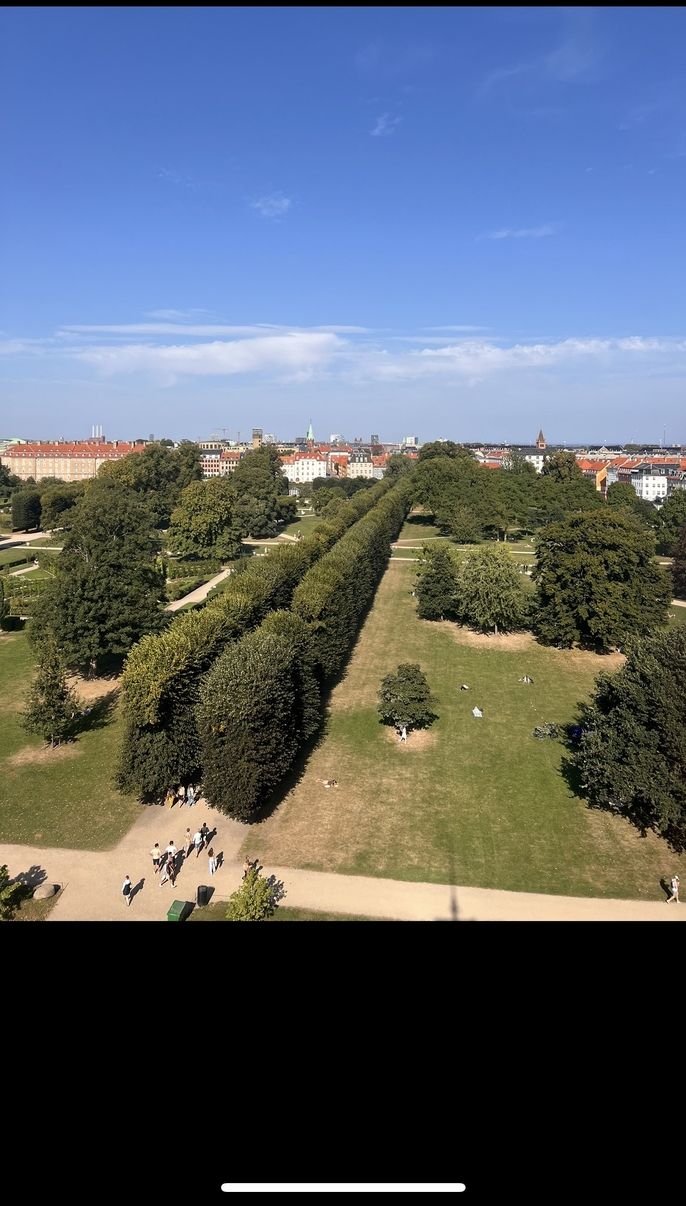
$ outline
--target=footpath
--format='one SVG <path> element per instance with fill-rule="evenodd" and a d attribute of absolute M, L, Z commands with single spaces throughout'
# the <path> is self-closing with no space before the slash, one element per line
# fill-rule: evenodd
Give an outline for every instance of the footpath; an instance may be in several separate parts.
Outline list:
<path fill-rule="evenodd" d="M 10 876 L 27 875 L 32 883 L 58 883 L 64 888 L 47 920 L 54 921 L 164 921 L 172 900 L 195 901 L 197 886 L 205 883 L 214 889 L 212 900 L 225 900 L 240 886 L 242 869 L 238 854 L 246 833 L 245 826 L 221 815 L 200 800 L 194 807 L 141 806 L 141 815 L 114 850 L 97 852 L 0 844 L 0 864 L 7 864 Z M 265 864 L 264 873 L 284 882 L 286 892 L 283 905 L 376 918 L 415 921 L 631 921 L 670 922 L 686 921 L 686 907 L 663 900 L 645 901 L 558 896 L 324 873 Z M 159 875 L 154 873 L 149 851 L 156 841 L 163 850 L 170 840 L 182 851 L 186 826 L 193 832 L 205 821 L 214 832 L 210 844 L 224 862 L 215 875 L 209 877 L 207 853 L 192 853 L 181 867 L 174 887 L 168 882 L 160 887 Z M 136 890 L 131 906 L 127 906 L 120 894 L 124 875 L 129 874 Z"/>

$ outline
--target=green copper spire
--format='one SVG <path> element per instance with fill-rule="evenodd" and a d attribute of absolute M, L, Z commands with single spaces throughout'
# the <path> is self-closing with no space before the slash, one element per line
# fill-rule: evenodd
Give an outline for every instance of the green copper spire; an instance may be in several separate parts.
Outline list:
<path fill-rule="evenodd" d="M 314 433 L 312 423 L 311 419 L 307 431 L 306 440 L 314 442 Z"/>

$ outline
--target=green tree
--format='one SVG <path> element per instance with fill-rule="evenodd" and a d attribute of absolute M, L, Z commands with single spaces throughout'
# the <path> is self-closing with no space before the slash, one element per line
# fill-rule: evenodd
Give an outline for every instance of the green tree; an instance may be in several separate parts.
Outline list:
<path fill-rule="evenodd" d="M 437 457 L 445 457 L 470 461 L 474 461 L 474 454 L 472 450 L 462 445 L 450 440 L 443 441 L 435 441 L 424 444 L 421 448 L 418 455 L 418 461 L 421 462 Z"/>
<path fill-rule="evenodd" d="M 11 473 L 7 466 L 2 464 L 0 459 L 0 488 L 4 490 L 12 489 L 19 486 L 21 483 L 21 479 L 15 475 Z"/>
<path fill-rule="evenodd" d="M 178 448 L 170 448 L 166 442 L 152 441 L 140 452 L 132 453 L 119 460 L 106 463 L 99 469 L 99 478 L 112 480 L 135 491 L 148 506 L 154 527 L 165 528 L 169 525 L 171 513 L 179 501 L 182 492 L 190 483 L 201 479 L 200 449 L 190 441 L 182 441 Z"/>
<path fill-rule="evenodd" d="M 484 546 L 466 555 L 458 570 L 456 596 L 454 608 L 460 621 L 482 631 L 507 631 L 523 627 L 526 620 L 527 600 L 519 567 L 505 549 L 488 546 Z"/>
<path fill-rule="evenodd" d="M 544 477 L 551 477 L 554 481 L 561 483 L 583 478 L 583 473 L 579 466 L 574 453 L 567 451 L 558 451 L 545 458 L 541 472 Z"/>
<path fill-rule="evenodd" d="M 68 666 L 96 668 L 105 656 L 125 654 L 142 635 L 159 629 L 166 621 L 158 606 L 163 592 L 163 577 L 155 563 L 157 545 L 147 504 L 133 491 L 123 487 L 110 477 L 92 482 L 71 513 L 71 523 L 62 552 L 55 562 L 55 578 L 40 597 L 30 623 L 30 635 L 38 646 L 50 633 L 55 638 Z"/>
<path fill-rule="evenodd" d="M 591 704 L 582 710 L 582 738 L 572 760 L 581 783 L 593 805 L 618 809 L 642 830 L 652 829 L 668 838 L 679 850 L 684 848 L 686 832 L 686 628 L 681 627 L 641 639 L 632 646 L 626 664 L 615 676 L 600 675 Z"/>
<path fill-rule="evenodd" d="M 396 672 L 388 675 L 382 680 L 379 695 L 378 711 L 381 723 L 409 731 L 430 726 L 437 717 L 432 707 L 434 701 L 426 678 L 418 664 L 403 663 L 398 666 Z"/>
<path fill-rule="evenodd" d="M 443 546 L 430 546 L 426 545 L 423 550 L 421 566 L 416 588 L 416 594 L 418 602 L 418 614 L 422 619 L 433 620 L 443 619 L 453 614 L 457 587 L 457 575 L 455 562 L 449 550 Z"/>
<path fill-rule="evenodd" d="M 191 483 L 183 490 L 179 504 L 172 513 L 168 540 L 169 550 L 184 558 L 230 560 L 238 555 L 245 529 L 237 512 L 237 493 L 232 481 L 225 476 Z"/>
<path fill-rule="evenodd" d="M 395 479 L 404 473 L 408 472 L 413 466 L 413 460 L 401 453 L 394 453 L 386 460 L 384 477 L 390 479 Z"/>
<path fill-rule="evenodd" d="M 63 484 L 55 484 L 41 490 L 41 522 L 44 528 L 48 530 L 59 527 L 63 528 L 69 525 L 70 519 L 69 514 L 83 495 L 85 486 L 81 483 L 67 483 Z"/>
<path fill-rule="evenodd" d="M 605 650 L 624 645 L 630 637 L 644 635 L 665 622 L 671 593 L 669 580 L 654 560 L 654 540 L 637 520 L 621 508 L 606 508 L 596 511 L 579 513 L 544 528 L 537 540 L 537 563 L 533 573 L 538 589 L 534 629 L 542 640 L 565 647 L 577 642 Z"/>
<path fill-rule="evenodd" d="M 0 921 L 11 921 L 23 897 L 28 893 L 24 884 L 11 880 L 7 865 L 1 865 L 0 870 Z"/>
<path fill-rule="evenodd" d="M 673 554 L 683 526 L 686 522 L 686 489 L 676 489 L 668 497 L 661 508 L 659 516 L 660 524 L 658 534 L 658 550 L 668 556 Z"/>
<path fill-rule="evenodd" d="M 41 498 L 39 490 L 35 488 L 25 488 L 14 491 L 12 498 L 12 529 L 26 531 L 33 528 L 39 529 L 41 520 Z"/>
<path fill-rule="evenodd" d="M 671 569 L 674 593 L 677 598 L 682 599 L 686 599 L 686 522 L 681 530 L 680 535 L 675 547 L 673 562 Z"/>
<path fill-rule="evenodd" d="M 274 888 L 266 878 L 262 877 L 257 869 L 254 868 L 248 871 L 240 887 L 230 896 L 225 919 L 229 921 L 263 921 L 272 916 L 276 908 Z"/>
<path fill-rule="evenodd" d="M 638 497 L 634 489 L 629 483 L 616 481 L 608 487 L 607 494 L 607 504 L 610 506 L 623 506 L 631 510 L 634 510 L 634 505 Z"/>
<path fill-rule="evenodd" d="M 29 691 L 23 718 L 23 727 L 29 732 L 40 736 L 53 747 L 57 745 L 72 733 L 79 710 L 79 704 L 75 694 L 66 681 L 66 667 L 55 640 L 51 637 L 44 642 L 39 653 L 36 676 Z"/>

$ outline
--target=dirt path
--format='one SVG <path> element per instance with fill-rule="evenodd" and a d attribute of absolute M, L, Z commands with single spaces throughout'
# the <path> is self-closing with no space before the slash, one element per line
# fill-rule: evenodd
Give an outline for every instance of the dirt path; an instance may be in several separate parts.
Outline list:
<path fill-rule="evenodd" d="M 185 606 L 186 604 L 199 602 L 206 598 L 211 589 L 230 575 L 234 571 L 232 566 L 224 569 L 204 584 L 183 597 L 168 604 L 165 609 L 171 612 L 176 611 Z"/>
<path fill-rule="evenodd" d="M 44 880 L 65 886 L 50 916 L 50 921 L 163 921 L 173 899 L 194 900 L 199 883 L 214 887 L 214 900 L 225 900 L 241 883 L 241 865 L 237 857 L 247 831 L 243 825 L 222 816 L 201 801 L 193 807 L 141 806 L 140 817 L 114 851 L 96 852 L 0 845 L 0 864 L 7 864 L 11 876 L 28 873 L 35 884 Z M 403 920 L 554 921 L 686 921 L 686 912 L 677 905 L 666 907 L 664 900 L 642 901 L 557 896 L 332 874 L 268 865 L 264 869 L 284 882 L 287 893 L 284 904 L 317 910 Z M 207 855 L 193 853 L 180 870 L 176 885 L 160 885 L 148 852 L 156 841 L 163 849 L 171 838 L 181 850 L 187 825 L 193 833 L 204 822 L 217 831 L 210 841 L 216 854 L 223 853 L 223 864 L 214 877 L 209 877 Z M 129 908 L 121 898 L 121 884 L 126 873 L 138 889 Z"/>

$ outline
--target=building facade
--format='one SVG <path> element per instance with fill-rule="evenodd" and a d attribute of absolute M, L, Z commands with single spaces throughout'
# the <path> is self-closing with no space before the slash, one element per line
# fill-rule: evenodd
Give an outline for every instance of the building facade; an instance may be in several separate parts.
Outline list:
<path fill-rule="evenodd" d="M 78 442 L 52 442 L 44 441 L 11 445 L 0 456 L 0 461 L 12 473 L 23 480 L 32 478 L 37 481 L 47 477 L 56 477 L 68 482 L 78 482 L 94 478 L 102 464 L 119 459 L 131 454 L 143 451 L 147 441 L 124 442 L 90 439 Z"/>

